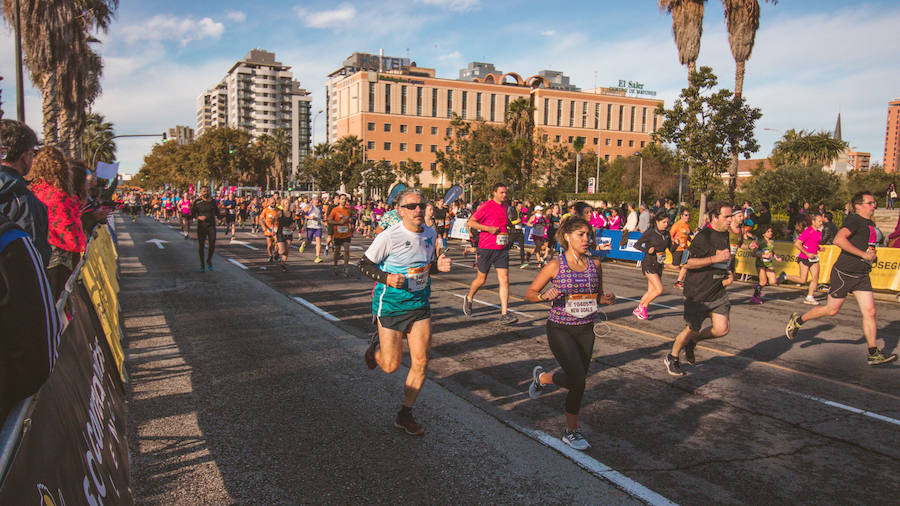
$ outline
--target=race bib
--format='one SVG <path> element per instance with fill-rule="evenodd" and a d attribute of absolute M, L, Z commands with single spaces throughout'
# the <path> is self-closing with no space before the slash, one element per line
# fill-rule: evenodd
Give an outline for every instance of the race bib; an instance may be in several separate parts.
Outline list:
<path fill-rule="evenodd" d="M 736 255 L 737 252 L 739 247 L 738 245 L 730 245 L 730 253 L 732 256 Z"/>
<path fill-rule="evenodd" d="M 346 225 L 338 225 L 336 228 L 337 233 L 344 234 L 349 232 L 349 227 Z"/>
<path fill-rule="evenodd" d="M 496 235 L 496 244 L 500 246 L 504 246 L 508 244 L 509 240 L 509 238 L 508 234 L 503 233 Z"/>
<path fill-rule="evenodd" d="M 515 227 L 517 230 L 523 230 L 523 225 L 519 224 L 515 225 Z"/>
<path fill-rule="evenodd" d="M 545 227 L 541 226 L 537 227 L 534 227 L 532 231 L 532 236 L 540 237 L 544 237 L 545 233 Z"/>
<path fill-rule="evenodd" d="M 664 264 L 666 256 L 665 253 L 657 253 L 656 255 L 656 259 L 659 264 Z"/>
<path fill-rule="evenodd" d="M 730 260 L 722 262 L 710 264 L 712 265 L 710 266 L 717 269 L 728 270 L 730 266 Z"/>
<path fill-rule="evenodd" d="M 763 251 L 762 256 L 763 259 L 767 259 L 767 260 L 772 258 L 774 254 L 772 251 L 766 250 L 767 251 Z"/>
<path fill-rule="evenodd" d="M 429 278 L 429 265 L 417 268 L 408 268 L 406 276 L 409 291 L 419 291 L 423 290 L 427 287 Z"/>
<path fill-rule="evenodd" d="M 819 261 L 818 255 L 808 255 L 808 256 L 807 260 L 811 263 L 815 263 Z"/>
<path fill-rule="evenodd" d="M 577 318 L 586 318 L 597 312 L 598 308 L 596 294 L 571 294 L 566 296 L 566 301 L 565 312 L 570 315 Z"/>

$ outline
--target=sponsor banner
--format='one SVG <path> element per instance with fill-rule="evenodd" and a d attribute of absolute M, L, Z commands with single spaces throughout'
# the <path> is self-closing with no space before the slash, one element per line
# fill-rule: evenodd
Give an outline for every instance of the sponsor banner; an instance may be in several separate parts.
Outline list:
<path fill-rule="evenodd" d="M 620 246 L 623 232 L 615 230 L 603 230 L 601 235 L 600 244 L 610 244 L 613 248 L 605 255 L 610 258 L 637 261 L 643 260 L 643 252 L 634 248 L 634 245 L 641 236 L 639 232 L 631 232 L 628 236 L 625 246 Z"/>
<path fill-rule="evenodd" d="M 449 237 L 452 238 L 464 240 L 469 240 L 469 234 L 465 224 L 467 220 L 463 219 L 456 218 L 452 220 L 450 230 Z"/>
<path fill-rule="evenodd" d="M 121 343 L 121 327 L 119 319 L 119 310 L 118 299 L 119 287 L 117 279 L 117 252 L 106 226 L 95 227 L 96 237 L 92 238 L 80 274 L 80 279 L 84 284 L 101 323 L 105 338 L 114 358 L 117 370 L 124 382 L 126 380 L 124 368 L 124 354 Z"/>
<path fill-rule="evenodd" d="M 895 291 L 900 291 L 900 248 L 876 248 L 877 258 L 870 275 L 873 288 L 884 289 Z"/>
<path fill-rule="evenodd" d="M 133 503 L 129 482 L 129 463 L 126 436 L 125 393 L 101 326 L 85 288 L 78 283 L 68 298 L 73 317 L 62 336 L 58 361 L 51 376 L 38 393 L 28 423 L 24 427 L 19 446 L 0 487 L 0 504 L 88 505 L 111 504 L 129 504 Z"/>

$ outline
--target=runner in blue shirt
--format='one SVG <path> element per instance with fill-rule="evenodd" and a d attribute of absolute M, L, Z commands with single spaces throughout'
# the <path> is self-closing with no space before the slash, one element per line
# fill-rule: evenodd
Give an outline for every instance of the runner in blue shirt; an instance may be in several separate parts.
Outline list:
<path fill-rule="evenodd" d="M 430 275 L 438 271 L 450 272 L 452 259 L 443 255 L 436 258 L 436 231 L 424 225 L 424 213 L 427 202 L 423 193 L 416 189 L 406 189 L 398 195 L 400 222 L 389 227 L 377 236 L 360 261 L 358 267 L 359 272 L 376 281 L 372 308 L 377 321 L 378 332 L 374 335 L 365 355 L 366 363 L 370 370 L 379 365 L 387 374 L 399 369 L 402 357 L 402 338 L 407 337 L 411 362 L 405 385 L 403 404 L 393 425 L 411 435 L 424 435 L 424 428 L 414 420 L 411 410 L 425 380 L 431 335 L 431 327 L 429 299 L 430 293 Z"/>

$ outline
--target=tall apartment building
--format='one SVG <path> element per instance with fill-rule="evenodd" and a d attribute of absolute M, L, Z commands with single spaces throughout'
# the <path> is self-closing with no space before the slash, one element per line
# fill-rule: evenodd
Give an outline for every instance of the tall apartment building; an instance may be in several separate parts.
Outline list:
<path fill-rule="evenodd" d="M 867 152 L 849 151 L 847 154 L 849 170 L 864 171 L 868 171 L 870 168 L 871 153 Z"/>
<path fill-rule="evenodd" d="M 244 129 L 254 137 L 264 134 L 271 134 L 282 128 L 290 133 L 291 143 L 291 162 L 292 172 L 296 172 L 303 157 L 310 152 L 310 119 L 311 98 L 308 91 L 300 87 L 300 83 L 293 79 L 291 67 L 275 60 L 274 53 L 254 48 L 241 60 L 232 65 L 221 82 L 197 98 L 197 136 L 201 135 L 210 128 L 224 126 Z"/>
<path fill-rule="evenodd" d="M 885 137 L 884 160 L 884 168 L 886 172 L 893 172 L 900 171 L 900 98 L 889 102 Z"/>
<path fill-rule="evenodd" d="M 535 108 L 534 116 L 535 134 L 557 143 L 572 143 L 576 137 L 585 137 L 585 150 L 597 152 L 607 160 L 620 156 L 630 156 L 650 142 L 660 120 L 654 112 L 661 100 L 627 96 L 624 91 L 600 88 L 584 91 L 553 88 L 545 76 L 537 75 L 525 79 L 514 73 L 488 73 L 471 81 L 436 78 L 434 70 L 411 66 L 392 71 L 350 70 L 345 66 L 331 74 L 328 81 L 328 139 L 331 143 L 346 135 L 354 135 L 363 141 L 367 159 L 396 163 L 410 159 L 421 162 L 424 170 L 419 179 L 425 185 L 447 186 L 451 182 L 433 178 L 430 170 L 436 167 L 435 153 L 446 147 L 453 112 L 465 120 L 481 120 L 489 124 L 503 124 L 509 103 L 519 98 L 529 100 Z M 556 76 L 558 85 L 572 87 L 561 74 Z"/>
<path fill-rule="evenodd" d="M 184 145 L 192 143 L 194 140 L 194 129 L 187 126 L 177 125 L 176 127 L 167 129 L 167 142 L 176 142 L 180 145 Z"/>

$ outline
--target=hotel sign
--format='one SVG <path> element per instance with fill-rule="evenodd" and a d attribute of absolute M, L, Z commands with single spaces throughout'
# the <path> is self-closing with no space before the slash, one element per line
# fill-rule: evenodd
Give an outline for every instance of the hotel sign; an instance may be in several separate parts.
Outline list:
<path fill-rule="evenodd" d="M 644 96 L 656 96 L 656 91 L 646 90 L 644 88 L 644 84 L 634 81 L 620 79 L 617 86 L 608 88 L 613 91 L 617 91 L 624 92 L 631 95 Z"/>
<path fill-rule="evenodd" d="M 404 83 L 418 85 L 423 85 L 426 83 L 423 81 L 410 79 L 408 78 L 402 78 L 382 75 L 378 75 L 378 80 L 385 81 L 400 83 Z"/>

